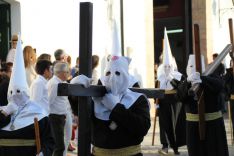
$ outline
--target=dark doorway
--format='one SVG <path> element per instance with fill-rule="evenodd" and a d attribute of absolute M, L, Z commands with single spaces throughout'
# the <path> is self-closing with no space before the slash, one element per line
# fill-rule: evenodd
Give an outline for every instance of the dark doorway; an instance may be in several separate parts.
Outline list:
<path fill-rule="evenodd" d="M 180 72 L 184 72 L 184 66 L 186 66 L 186 63 L 184 53 L 184 31 L 183 27 L 182 20 L 181 18 L 169 18 L 165 19 L 166 18 L 163 19 L 155 20 L 155 28 L 154 26 L 155 34 L 155 61 L 157 64 L 161 63 L 160 60 L 160 56 L 162 52 L 162 41 L 164 37 L 164 28 L 166 27 L 168 33 L 168 37 L 170 44 L 172 54 L 175 58 L 176 60 L 177 66 Z"/>
<path fill-rule="evenodd" d="M 160 0 L 154 0 L 154 36 L 155 58 L 155 63 L 158 64 L 160 63 L 160 56 L 162 52 L 162 41 L 164 37 L 164 29 L 166 26 L 168 33 L 168 38 L 170 43 L 172 54 L 175 58 L 179 72 L 183 73 L 184 74 L 186 73 L 186 69 L 188 57 L 189 53 L 192 53 L 192 49 L 191 26 L 191 3 L 185 2 L 188 0 L 171 0 L 163 1 L 164 3 L 163 2 L 162 4 Z"/>
<path fill-rule="evenodd" d="M 10 48 L 10 42 L 9 44 L 11 33 L 11 22 L 10 13 L 10 4 L 1 0 L 0 1 L 0 57 L 1 61 L 5 61 L 8 51 Z"/>

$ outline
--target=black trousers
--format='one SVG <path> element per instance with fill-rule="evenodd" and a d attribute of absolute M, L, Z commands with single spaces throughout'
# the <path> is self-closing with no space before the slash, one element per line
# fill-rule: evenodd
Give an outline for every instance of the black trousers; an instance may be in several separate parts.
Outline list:
<path fill-rule="evenodd" d="M 65 149 L 64 138 L 64 131 L 66 116 L 64 115 L 50 114 L 49 116 L 51 129 L 53 138 L 54 138 L 55 143 L 55 147 L 53 152 L 53 156 L 63 156 L 63 153 Z"/>
<path fill-rule="evenodd" d="M 177 148 L 174 132 L 173 123 L 172 111 L 171 104 L 169 104 L 166 100 L 165 102 L 161 100 L 159 111 L 159 117 L 160 135 L 160 139 L 161 143 L 165 149 L 166 146 L 167 148 L 169 144 L 171 148 Z"/>

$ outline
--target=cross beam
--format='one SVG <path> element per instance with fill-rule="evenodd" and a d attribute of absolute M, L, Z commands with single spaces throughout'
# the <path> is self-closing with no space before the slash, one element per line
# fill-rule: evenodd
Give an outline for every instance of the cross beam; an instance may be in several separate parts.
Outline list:
<path fill-rule="evenodd" d="M 92 85 L 88 88 L 84 88 L 82 85 L 78 84 L 74 84 L 60 83 L 58 86 L 58 96 L 70 96 L 68 95 L 77 96 L 81 96 L 85 97 L 89 96 L 96 97 L 100 97 L 104 96 L 106 92 L 106 88 L 104 86 Z M 143 88 L 145 89 L 139 88 L 128 88 L 131 90 L 135 92 L 143 93 L 144 94 L 149 98 L 158 98 L 160 99 L 164 97 L 165 91 L 166 90 L 163 90 L 155 88 Z"/>

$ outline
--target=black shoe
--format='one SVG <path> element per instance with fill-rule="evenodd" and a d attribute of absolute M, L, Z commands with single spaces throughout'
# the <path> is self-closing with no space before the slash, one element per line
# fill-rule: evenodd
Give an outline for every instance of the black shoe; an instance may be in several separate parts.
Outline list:
<path fill-rule="evenodd" d="M 173 151 L 174 149 L 174 154 L 176 155 L 180 155 L 180 152 L 178 152 L 178 148 L 174 148 Z"/>

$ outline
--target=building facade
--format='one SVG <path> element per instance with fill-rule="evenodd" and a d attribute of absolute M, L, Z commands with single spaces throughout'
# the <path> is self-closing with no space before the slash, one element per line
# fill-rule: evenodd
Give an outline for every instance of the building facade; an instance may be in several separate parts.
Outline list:
<path fill-rule="evenodd" d="M 100 55 L 100 75 L 102 75 L 106 61 L 106 56 L 111 53 L 110 48 L 110 44 L 111 40 L 110 33 L 111 28 L 109 24 L 111 18 L 114 17 L 118 22 L 119 29 L 121 25 L 120 14 L 120 2 L 122 1 L 123 5 L 122 7 L 123 15 L 122 29 L 124 36 L 124 55 L 132 58 L 132 62 L 130 66 L 131 73 L 139 79 L 142 87 L 154 87 L 154 63 L 160 63 L 159 59 L 162 51 L 163 27 L 167 27 L 172 52 L 176 59 L 179 70 L 184 73 L 187 63 L 188 55 L 194 52 L 193 37 L 193 24 L 199 24 L 200 30 L 201 52 L 204 56 L 207 64 L 211 62 L 213 53 L 220 53 L 225 46 L 230 43 L 228 25 L 228 18 L 234 17 L 233 10 L 233 0 L 144 0 L 89 0 L 93 5 L 93 54 Z M 12 34 L 16 34 L 20 32 L 23 40 L 23 46 L 30 45 L 36 49 L 38 57 L 42 53 L 48 53 L 52 55 L 56 49 L 61 48 L 65 50 L 68 54 L 72 56 L 72 64 L 74 65 L 76 58 L 79 54 L 79 3 L 86 0 L 14 0 L 0 0 L 0 59 L 4 61 L 10 46 L 10 39 Z M 227 65 L 230 58 L 226 58 Z"/>

